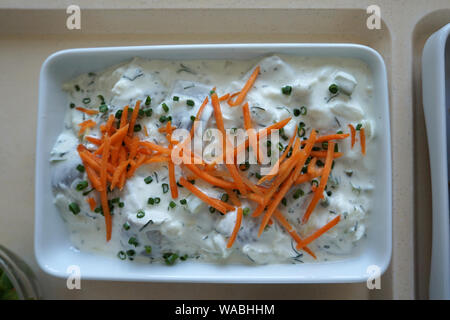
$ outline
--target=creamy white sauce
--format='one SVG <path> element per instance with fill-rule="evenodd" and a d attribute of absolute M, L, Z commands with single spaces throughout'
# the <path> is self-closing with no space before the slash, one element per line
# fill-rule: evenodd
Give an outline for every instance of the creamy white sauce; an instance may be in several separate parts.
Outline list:
<path fill-rule="evenodd" d="M 68 107 L 64 130 L 58 138 L 49 158 L 53 163 L 52 183 L 55 195 L 55 202 L 67 224 L 73 245 L 78 250 L 93 251 L 99 254 L 115 255 L 121 251 L 134 250 L 135 254 L 127 258 L 160 262 L 164 253 L 170 252 L 193 259 L 221 263 L 294 263 L 342 259 L 351 255 L 356 245 L 366 234 L 371 206 L 374 171 L 370 159 L 373 152 L 370 141 L 375 135 L 372 107 L 372 75 L 367 65 L 355 59 L 282 56 L 271 56 L 259 60 L 230 61 L 216 60 L 190 61 L 168 61 L 136 59 L 98 73 L 85 74 L 64 85 L 69 97 L 69 103 L 98 110 L 102 96 L 109 109 L 107 113 L 90 116 Z M 90 210 L 82 191 L 74 189 L 78 182 L 87 179 L 84 173 L 80 173 L 76 168 L 81 162 L 75 147 L 80 143 L 94 147 L 78 137 L 78 123 L 90 118 L 99 124 L 106 120 L 108 116 L 127 105 L 133 106 L 137 100 L 146 101 L 147 95 L 151 97 L 152 116 L 139 119 L 138 123 L 147 128 L 149 138 L 145 137 L 142 131 L 136 134 L 166 147 L 167 143 L 164 135 L 158 132 L 160 116 L 171 115 L 175 124 L 180 127 L 190 127 L 190 117 L 196 113 L 203 100 L 214 86 L 219 95 L 240 90 L 256 64 L 260 65 L 261 73 L 247 96 L 255 128 L 259 129 L 291 116 L 292 120 L 283 130 L 291 138 L 299 121 L 306 123 L 306 137 L 313 127 L 322 135 L 335 133 L 340 130 L 348 132 L 348 124 L 361 123 L 365 129 L 368 148 L 366 156 L 362 156 L 358 139 L 354 148 L 350 149 L 350 138 L 338 142 L 339 151 L 345 154 L 336 161 L 326 189 L 332 192 L 319 203 L 307 224 L 301 225 L 300 220 L 312 197 L 310 182 L 295 187 L 286 195 L 287 205 L 278 206 L 302 237 L 307 236 L 340 214 L 340 223 L 309 246 L 319 258 L 314 260 L 302 251 L 297 251 L 291 237 L 275 221 L 258 239 L 257 234 L 260 220 L 246 215 L 232 249 L 226 249 L 226 244 L 235 224 L 236 212 L 230 212 L 226 215 L 210 212 L 207 205 L 183 188 L 179 188 L 180 195 L 174 208 L 169 208 L 170 192 L 163 193 L 162 183 L 168 184 L 168 170 L 164 164 L 150 164 L 140 167 L 121 192 L 115 191 L 108 195 L 110 199 L 119 197 L 124 206 L 114 205 L 112 240 L 106 243 L 104 220 L 101 215 Z M 243 128 L 242 107 L 231 108 L 224 102 L 222 108 L 226 128 Z M 197 180 L 194 184 L 210 196 L 220 198 L 224 191 Z M 215 127 L 211 109 L 209 105 L 201 117 L 205 127 Z M 71 202 L 76 202 L 82 211 L 75 216 L 67 207 Z M 256 182 L 257 165 L 251 165 L 247 172 L 251 180 Z M 294 108 L 307 107 L 307 115 L 293 116 Z M 339 95 L 332 95 L 328 89 L 333 82 L 340 87 Z M 292 94 L 282 94 L 281 88 L 287 85 L 292 86 Z M 305 194 L 296 200 L 292 195 L 300 187 Z M 148 205 L 149 197 L 160 198 L 160 204 Z M 254 210 L 256 205 L 243 199 L 243 206 Z M 98 127 L 88 131 L 89 136 L 100 136 Z M 176 166 L 177 180 L 183 173 L 181 168 Z M 153 181 L 147 185 L 143 179 L 152 175 Z M 161 105 L 164 101 L 170 109 L 166 114 Z M 100 202 L 95 190 L 88 194 Z M 146 213 L 143 218 L 136 217 L 140 209 Z M 187 99 L 196 102 L 192 108 L 187 105 Z M 179 199 L 187 199 L 187 205 L 181 205 Z M 151 254 L 145 251 L 146 246 L 151 246 Z M 130 238 L 135 238 L 137 243 L 129 244 Z M 288 142 L 280 138 L 281 143 L 286 146 Z M 212 156 L 204 153 L 205 159 Z M 130 225 L 127 231 L 124 224 Z"/>

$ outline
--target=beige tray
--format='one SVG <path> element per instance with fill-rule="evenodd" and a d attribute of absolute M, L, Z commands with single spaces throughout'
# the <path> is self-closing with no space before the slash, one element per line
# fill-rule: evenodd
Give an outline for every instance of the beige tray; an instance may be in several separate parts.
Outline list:
<path fill-rule="evenodd" d="M 258 1 L 259 8 L 252 8 L 252 1 L 233 2 L 233 9 L 225 8 L 216 1 L 197 1 L 187 7 L 178 0 L 163 8 L 160 2 L 127 1 L 125 6 L 138 9 L 121 8 L 122 3 L 108 2 L 107 11 L 101 2 L 80 1 L 82 10 L 82 23 L 80 32 L 66 30 L 66 6 L 41 0 L 34 10 L 26 9 L 27 1 L 0 2 L 0 94 L 2 107 L 0 133 L 0 206 L 0 242 L 22 256 L 38 274 L 46 298 L 77 298 L 210 299 L 287 299 L 322 298 L 355 299 L 427 297 L 427 291 L 430 238 L 430 193 L 425 191 L 429 185 L 423 115 L 419 95 L 412 97 L 413 63 L 419 61 L 424 41 L 432 32 L 450 21 L 450 11 L 442 10 L 449 1 L 414 1 L 402 2 L 378 1 L 383 21 L 381 30 L 369 30 L 366 26 L 366 7 L 372 3 L 363 4 L 359 1 L 321 1 L 319 6 L 315 1 L 294 2 L 288 1 Z M 42 273 L 36 265 L 33 249 L 34 189 L 33 185 L 38 76 L 41 63 L 51 53 L 64 48 L 104 46 L 191 43 L 241 43 L 246 42 L 348 42 L 368 45 L 382 54 L 387 66 L 390 93 L 393 160 L 393 256 L 390 268 L 382 278 L 380 290 L 368 290 L 365 284 L 301 285 L 225 285 L 201 284 L 116 283 L 97 281 L 82 281 L 82 290 L 67 290 L 65 280 L 53 278 Z M 420 66 L 414 66 L 414 92 L 419 93 Z M 414 238 L 414 204 L 420 228 Z M 417 142 L 417 149 L 413 149 L 413 132 Z M 413 184 L 420 185 L 415 191 L 420 197 L 414 195 Z M 414 252 L 414 239 L 420 244 Z M 421 263 L 414 261 L 415 252 Z M 430 11 L 436 12 L 422 19 Z"/>

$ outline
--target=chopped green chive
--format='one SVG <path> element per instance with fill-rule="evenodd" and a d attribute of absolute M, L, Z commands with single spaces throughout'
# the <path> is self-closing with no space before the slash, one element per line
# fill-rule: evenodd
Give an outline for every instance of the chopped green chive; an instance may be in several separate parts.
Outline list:
<path fill-rule="evenodd" d="M 135 251 L 131 249 L 126 251 L 127 256 L 131 257 L 135 255 Z"/>
<path fill-rule="evenodd" d="M 108 109 L 107 105 L 103 104 L 99 106 L 99 110 L 101 113 L 105 113 L 109 110 Z"/>
<path fill-rule="evenodd" d="M 262 176 L 259 172 L 255 172 L 255 176 L 257 179 L 261 179 L 262 177 Z"/>
<path fill-rule="evenodd" d="M 73 202 L 68 205 L 70 206 L 68 206 L 70 211 L 75 215 L 78 215 L 76 214 L 80 213 L 80 209 L 77 203 Z"/>
<path fill-rule="evenodd" d="M 331 84 L 328 89 L 329 89 L 330 93 L 335 94 L 337 93 L 339 89 L 337 85 L 335 84 Z"/>
<path fill-rule="evenodd" d="M 134 132 L 138 132 L 142 130 L 142 128 L 140 124 L 135 124 L 134 127 Z"/>
<path fill-rule="evenodd" d="M 196 103 L 192 100 L 188 99 L 186 102 L 186 103 L 188 106 L 193 107 L 195 104 Z"/>
<path fill-rule="evenodd" d="M 115 117 L 116 119 L 120 119 L 122 115 L 123 111 L 124 110 L 118 110 L 117 112 L 116 110 Z"/>
<path fill-rule="evenodd" d="M 147 245 L 143 248 L 145 248 L 145 252 L 148 254 L 150 254 L 152 251 L 152 247 L 149 245 Z"/>
<path fill-rule="evenodd" d="M 150 176 L 147 176 L 144 180 L 144 181 L 146 184 L 150 184 L 153 180 L 154 179 Z"/>
<path fill-rule="evenodd" d="M 118 206 L 121 208 L 125 207 L 124 206 L 124 202 L 119 202 Z"/>
<path fill-rule="evenodd" d="M 163 123 L 167 121 L 167 117 L 163 115 L 161 116 L 160 116 L 159 120 L 162 124 Z"/>
<path fill-rule="evenodd" d="M 89 104 L 91 101 L 91 99 L 87 97 L 88 98 L 85 98 L 81 101 L 85 104 Z"/>
<path fill-rule="evenodd" d="M 120 202 L 120 198 L 118 197 L 114 198 L 110 201 L 113 203 L 119 203 Z"/>
<path fill-rule="evenodd" d="M 80 91 L 80 86 L 78 85 L 76 85 L 74 86 L 76 91 Z"/>
<path fill-rule="evenodd" d="M 117 255 L 119 259 L 124 260 L 126 259 L 126 253 L 123 251 L 119 251 Z"/>
<path fill-rule="evenodd" d="M 166 264 L 169 265 L 173 265 L 179 257 L 178 254 L 174 253 L 164 253 L 163 256 L 164 259 Z"/>
<path fill-rule="evenodd" d="M 70 107 L 71 109 L 75 108 L 76 105 L 74 103 L 70 103 Z"/>
<path fill-rule="evenodd" d="M 171 208 L 175 208 L 176 207 L 176 203 L 173 201 L 172 200 L 169 204 L 170 209 Z"/>
<path fill-rule="evenodd" d="M 85 172 L 85 167 L 83 165 L 79 164 L 80 165 L 77 165 L 76 169 L 80 172 L 82 173 Z"/>
<path fill-rule="evenodd" d="M 139 244 L 136 238 L 134 237 L 130 237 L 128 241 L 128 244 L 133 245 L 134 245 L 136 248 Z"/>
<path fill-rule="evenodd" d="M 185 205 L 187 204 L 187 200 L 185 199 L 181 199 L 180 202 L 180 204 Z"/>
<path fill-rule="evenodd" d="M 196 119 L 196 117 L 192 115 L 191 118 L 190 116 L 191 121 L 195 121 Z"/>
<path fill-rule="evenodd" d="M 88 182 L 86 181 L 83 181 L 79 182 L 76 186 L 76 190 L 79 191 L 80 191 L 86 188 L 87 186 L 88 188 Z"/>
<path fill-rule="evenodd" d="M 294 192 L 293 197 L 295 199 L 297 199 L 304 195 L 304 193 L 302 189 L 298 189 Z"/>
<path fill-rule="evenodd" d="M 167 104 L 165 103 L 163 103 L 162 106 L 163 110 L 167 113 L 169 110 L 169 108 Z"/>
<path fill-rule="evenodd" d="M 102 208 L 100 207 L 96 207 L 98 208 L 95 208 L 94 212 L 97 213 L 101 213 L 102 212 Z"/>
<path fill-rule="evenodd" d="M 222 194 L 221 199 L 221 201 L 226 202 L 228 201 L 229 197 L 227 193 L 223 193 L 225 194 Z"/>
<path fill-rule="evenodd" d="M 343 134 L 343 132 L 344 131 L 341 130 L 337 131 L 337 134 Z"/>
<path fill-rule="evenodd" d="M 173 96 L 173 101 L 179 101 L 179 97 L 177 96 Z"/>
<path fill-rule="evenodd" d="M 250 211 L 250 208 L 247 207 L 243 209 L 243 215 L 245 216 L 249 215 Z"/>
<path fill-rule="evenodd" d="M 97 96 L 101 102 L 101 104 L 105 104 L 105 99 L 103 95 L 99 95 Z"/>
<path fill-rule="evenodd" d="M 169 185 L 165 183 L 163 183 L 162 186 L 163 193 L 167 193 L 169 189 Z"/>
<path fill-rule="evenodd" d="M 155 204 L 159 204 L 160 203 L 160 199 L 161 198 L 157 197 L 154 199 L 155 203 Z"/>
<path fill-rule="evenodd" d="M 306 130 L 303 122 L 301 122 L 298 127 L 298 132 L 297 132 L 299 137 L 304 137 L 306 133 Z"/>
<path fill-rule="evenodd" d="M 126 221 L 123 225 L 123 229 L 125 230 L 129 230 L 130 228 L 130 224 L 127 222 Z"/>
<path fill-rule="evenodd" d="M 362 128 L 362 124 L 360 123 L 358 124 L 357 125 L 355 129 L 357 130 L 360 130 Z"/>
<path fill-rule="evenodd" d="M 137 215 L 137 218 L 143 218 L 145 216 L 145 212 L 141 209 L 142 210 L 138 210 L 136 217 Z"/>
<path fill-rule="evenodd" d="M 286 95 L 290 95 L 292 91 L 292 86 L 285 86 L 281 88 L 282 93 Z"/>
<path fill-rule="evenodd" d="M 145 111 L 143 109 L 139 109 L 138 113 L 138 117 L 141 118 L 143 118 L 145 115 Z"/>
<path fill-rule="evenodd" d="M 212 213 L 216 212 L 215 211 L 215 208 L 210 206 L 209 208 L 209 212 Z"/>
<path fill-rule="evenodd" d="M 146 110 L 145 109 L 145 114 L 147 117 L 151 117 L 152 115 L 152 109 L 150 108 Z"/>
<path fill-rule="evenodd" d="M 298 109 L 294 109 L 293 112 L 294 116 L 298 117 L 301 113 L 302 112 Z"/>
<path fill-rule="evenodd" d="M 180 260 L 185 261 L 188 259 L 188 255 L 186 254 L 182 256 L 181 255 Z"/>
<path fill-rule="evenodd" d="M 150 197 L 150 199 L 149 197 L 147 203 L 150 205 L 154 205 L 155 203 L 155 199 Z"/>
<path fill-rule="evenodd" d="M 145 101 L 145 105 L 148 106 L 151 104 L 151 97 L 149 96 L 148 95 Z"/>
<path fill-rule="evenodd" d="M 287 199 L 284 197 L 281 202 L 282 202 L 282 203 L 285 207 L 287 204 Z"/>
<path fill-rule="evenodd" d="M 303 105 L 300 109 L 301 115 L 307 115 L 307 108 L 304 106 Z"/>

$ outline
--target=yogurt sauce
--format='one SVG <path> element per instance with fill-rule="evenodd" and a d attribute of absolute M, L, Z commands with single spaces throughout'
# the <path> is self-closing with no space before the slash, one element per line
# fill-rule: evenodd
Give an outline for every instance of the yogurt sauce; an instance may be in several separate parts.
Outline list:
<path fill-rule="evenodd" d="M 135 59 L 100 72 L 84 74 L 62 86 L 68 93 L 69 105 L 65 120 L 65 128 L 58 138 L 51 153 L 53 170 L 52 183 L 56 204 L 69 230 L 74 249 L 109 255 L 118 255 L 121 259 L 170 262 L 170 254 L 175 254 L 183 259 L 194 259 L 218 263 L 247 263 L 251 264 L 296 263 L 342 259 L 352 254 L 356 245 L 365 235 L 370 212 L 374 173 L 370 158 L 373 152 L 370 141 L 375 135 L 372 105 L 372 75 L 367 65 L 356 59 L 303 57 L 278 55 L 266 57 L 260 60 L 207 60 L 171 61 Z M 338 148 L 344 155 L 337 159 L 328 182 L 326 194 L 317 207 L 306 225 L 299 223 L 312 197 L 310 182 L 296 186 L 286 195 L 287 204 L 278 207 L 303 238 L 341 214 L 340 223 L 308 246 L 318 255 L 316 261 L 302 251 L 297 251 L 291 238 L 276 221 L 257 238 L 260 220 L 246 215 L 233 247 L 227 250 L 226 244 L 235 224 L 236 211 L 223 216 L 216 211 L 211 213 L 207 205 L 183 188 L 179 188 L 180 195 L 174 208 L 169 207 L 171 195 L 162 184 L 169 184 L 167 166 L 163 164 L 148 164 L 139 168 L 121 192 L 111 192 L 108 198 L 113 199 L 113 229 L 111 241 L 106 242 L 104 220 L 101 214 L 91 211 L 86 201 L 87 196 L 99 199 L 95 190 L 86 195 L 92 187 L 77 192 L 76 185 L 87 177 L 76 168 L 82 163 L 75 148 L 80 143 L 94 147 L 78 136 L 78 123 L 91 118 L 99 124 L 105 122 L 108 116 L 127 105 L 133 106 L 138 99 L 144 101 L 151 96 L 151 103 L 143 110 L 150 110 L 137 121 L 147 129 L 149 138 L 141 131 L 136 135 L 167 147 L 165 136 L 158 131 L 161 116 L 171 116 L 173 123 L 179 127 L 190 127 L 190 116 L 195 115 L 205 97 L 214 86 L 219 95 L 240 91 L 256 64 L 260 65 L 261 73 L 247 96 L 255 128 L 259 129 L 289 117 L 293 118 L 283 131 L 289 139 L 294 133 L 297 123 L 304 121 L 307 137 L 312 127 L 318 130 L 320 135 L 331 134 L 339 131 L 348 132 L 348 124 L 361 124 L 365 129 L 368 148 L 366 156 L 362 156 L 358 139 L 354 149 L 350 148 L 350 138 L 338 142 Z M 242 107 L 231 108 L 225 103 L 221 103 L 226 128 L 243 128 Z M 224 191 L 197 180 L 194 185 L 209 195 L 220 198 Z M 91 116 L 76 110 L 74 105 L 97 110 L 101 103 L 108 105 L 108 111 Z M 206 127 L 215 127 L 211 106 L 208 105 L 201 119 Z M 257 166 L 252 164 L 246 172 L 252 181 L 257 182 Z M 79 205 L 80 213 L 75 215 L 67 208 L 72 201 Z M 99 129 L 95 128 L 87 132 L 88 136 L 100 137 Z M 338 84 L 339 92 L 333 95 L 329 90 L 330 84 Z M 281 88 L 287 85 L 293 87 L 290 95 L 283 94 Z M 255 204 L 244 200 L 242 206 L 255 209 Z M 302 106 L 306 107 L 306 114 L 294 115 Z M 295 200 L 294 194 L 300 188 L 303 194 Z M 177 180 L 183 171 L 176 165 Z M 162 107 L 162 102 L 170 108 L 167 114 Z M 280 143 L 285 147 L 289 141 L 280 138 Z M 146 183 L 145 178 L 151 176 L 152 182 Z M 187 105 L 188 100 L 194 101 L 194 106 Z M 180 199 L 186 199 L 186 204 L 181 204 Z M 149 198 L 154 198 L 153 204 L 149 204 Z"/>

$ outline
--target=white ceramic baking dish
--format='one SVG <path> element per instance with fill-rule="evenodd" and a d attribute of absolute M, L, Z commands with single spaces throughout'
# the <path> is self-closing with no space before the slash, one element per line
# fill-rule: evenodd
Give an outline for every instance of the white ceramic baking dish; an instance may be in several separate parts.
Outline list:
<path fill-rule="evenodd" d="M 381 273 L 385 271 L 389 264 L 392 250 L 392 189 L 390 131 L 387 76 L 384 62 L 381 56 L 371 48 L 353 44 L 228 44 L 226 45 L 184 45 L 77 49 L 60 51 L 50 56 L 43 64 L 40 76 L 36 158 L 35 219 L 35 252 L 38 263 L 45 272 L 60 277 L 65 277 L 68 266 L 79 265 L 82 279 L 122 280 L 133 281 L 206 282 L 235 283 L 321 283 L 365 281 L 369 277 L 368 266 L 377 265 Z M 194 261 L 172 266 L 154 264 L 126 263 L 114 257 L 109 257 L 73 250 L 65 227 L 53 202 L 50 181 L 50 170 L 49 153 L 63 126 L 63 120 L 67 98 L 61 87 L 64 82 L 82 73 L 101 69 L 136 56 L 157 59 L 249 59 L 259 57 L 270 53 L 276 53 L 305 56 L 348 57 L 362 60 L 369 66 L 373 74 L 374 117 L 376 122 L 377 137 L 372 142 L 377 151 L 373 153 L 376 167 L 374 198 L 367 237 L 360 249 L 351 256 L 342 261 L 310 264 L 286 264 L 254 266 L 242 265 L 221 265 L 200 263 Z"/>
<path fill-rule="evenodd" d="M 433 211 L 432 234 L 432 256 L 429 293 L 431 299 L 450 299 L 450 235 L 449 210 L 448 175 L 449 161 L 448 157 L 450 138 L 450 114 L 448 110 L 450 103 L 450 23 L 429 37 L 425 45 L 422 58 L 422 71 L 423 105 L 427 131 L 432 181 L 432 201 Z"/>

